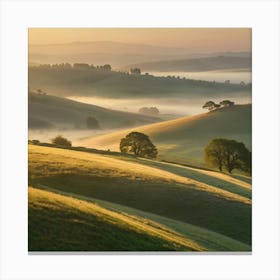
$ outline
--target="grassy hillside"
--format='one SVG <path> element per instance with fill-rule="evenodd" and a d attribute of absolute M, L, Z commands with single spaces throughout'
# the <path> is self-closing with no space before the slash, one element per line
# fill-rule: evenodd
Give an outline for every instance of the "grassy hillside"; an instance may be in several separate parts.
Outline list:
<path fill-rule="evenodd" d="M 251 86 L 247 85 L 231 84 L 184 79 L 180 79 L 173 77 L 155 77 L 151 75 L 132 75 L 124 73 L 112 71 L 107 71 L 90 67 L 83 69 L 78 68 L 48 67 L 29 67 L 29 87 L 32 89 L 41 89 L 59 96 L 92 96 L 116 98 L 149 98 L 178 97 L 187 99 L 194 98 L 204 98 L 208 99 L 211 98 L 242 97 L 251 97 Z"/>
<path fill-rule="evenodd" d="M 104 155 L 53 148 L 29 145 L 29 185 L 36 187 L 47 187 L 64 192 L 118 204 L 168 218 L 177 221 L 193 225 L 231 238 L 251 246 L 251 199 L 241 193 L 239 189 L 248 187 L 240 184 L 238 188 L 234 185 L 222 187 L 227 184 L 226 179 L 220 180 L 219 186 L 208 184 L 198 176 L 190 178 L 178 170 L 164 169 L 159 166 L 152 166 L 140 160 L 130 161 L 123 157 L 118 158 Z"/>
<path fill-rule="evenodd" d="M 44 128 L 68 128 L 72 129 L 79 128 L 86 128 L 86 121 L 87 117 L 93 117 L 97 119 L 102 129 L 109 129 L 131 127 L 143 124 L 146 124 L 161 121 L 161 119 L 154 117 L 131 113 L 107 109 L 97 106 L 77 102 L 67 99 L 49 95 L 40 94 L 29 92 L 28 99 L 28 107 L 29 129 Z"/>
<path fill-rule="evenodd" d="M 83 146 L 92 147 L 99 149 L 109 149 L 119 151 L 119 147 L 120 139 L 132 131 L 138 131 L 149 135 L 152 140 L 159 150 L 160 158 L 168 160 L 197 165 L 204 165 L 204 149 L 208 142 L 214 138 L 226 138 L 233 139 L 244 142 L 247 147 L 251 150 L 251 105 L 235 105 L 235 106 L 189 117 L 185 117 L 178 119 L 140 127 L 99 136 L 85 139 L 76 143 Z"/>
<path fill-rule="evenodd" d="M 251 57 L 242 57 L 219 56 L 215 57 L 208 57 L 187 59 L 173 60 L 168 60 L 142 63 L 130 65 L 125 68 L 129 69 L 132 67 L 140 67 L 144 71 L 152 71 L 167 72 L 172 71 L 185 72 L 206 71 L 217 70 L 232 69 L 230 70 L 239 69 L 247 69 L 249 72 L 251 68 Z"/>
<path fill-rule="evenodd" d="M 99 205 L 75 198 L 29 187 L 28 195 L 29 203 L 29 217 L 28 226 L 29 230 L 28 239 L 28 245 L 29 251 L 178 251 L 202 251 L 204 248 L 170 229 L 152 221 L 127 214 L 117 212 L 100 207 Z"/>

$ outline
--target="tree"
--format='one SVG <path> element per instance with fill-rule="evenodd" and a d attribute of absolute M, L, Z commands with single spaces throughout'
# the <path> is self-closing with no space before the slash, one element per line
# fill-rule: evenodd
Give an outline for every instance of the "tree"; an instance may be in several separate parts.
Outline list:
<path fill-rule="evenodd" d="M 131 68 L 130 70 L 131 74 L 141 74 L 141 69 L 139 68 Z"/>
<path fill-rule="evenodd" d="M 93 117 L 88 117 L 86 120 L 86 122 L 87 128 L 92 129 L 100 129 L 99 123 L 98 120 Z"/>
<path fill-rule="evenodd" d="M 251 171 L 251 153 L 245 146 L 242 142 L 238 142 L 233 140 L 218 138 L 219 139 L 214 139 L 206 146 L 205 151 L 205 158 L 206 162 L 214 166 L 218 167 L 219 170 L 222 171 L 223 167 L 230 173 L 231 173 L 233 169 L 237 169 L 249 172 Z"/>
<path fill-rule="evenodd" d="M 111 71 L 111 69 L 112 69 L 110 64 L 106 64 L 102 66 L 103 69 L 107 71 Z"/>
<path fill-rule="evenodd" d="M 234 102 L 229 100 L 224 100 L 219 103 L 222 107 L 230 107 L 234 105 Z"/>
<path fill-rule="evenodd" d="M 51 140 L 52 143 L 59 146 L 71 147 L 72 145 L 71 141 L 67 140 L 67 139 L 60 135 L 57 136 Z"/>
<path fill-rule="evenodd" d="M 140 157 L 155 158 L 156 158 L 157 154 L 158 153 L 156 148 L 147 135 L 144 134 L 139 132 L 132 132 L 125 136 L 127 137 L 121 139 L 120 144 L 120 151 L 124 153 L 128 153 L 133 154 Z"/>
<path fill-rule="evenodd" d="M 216 102 L 210 101 L 206 102 L 202 107 L 202 108 L 207 109 L 210 111 L 214 110 L 220 107 L 220 105 L 215 103 Z"/>

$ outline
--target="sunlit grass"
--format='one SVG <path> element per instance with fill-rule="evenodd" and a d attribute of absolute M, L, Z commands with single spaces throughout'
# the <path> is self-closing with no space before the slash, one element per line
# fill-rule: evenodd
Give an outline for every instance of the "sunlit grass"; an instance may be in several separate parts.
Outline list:
<path fill-rule="evenodd" d="M 195 242 L 184 237 L 173 230 L 147 219 L 140 218 L 132 215 L 119 213 L 102 207 L 97 204 L 43 190 L 35 189 L 29 186 L 29 250 L 34 251 L 38 250 L 42 251 L 63 250 L 67 251 L 76 250 L 92 251 L 137 250 L 169 250 L 200 251 L 206 249 Z"/>
<path fill-rule="evenodd" d="M 200 174 L 193 173 L 196 179 L 191 179 L 178 167 L 170 165 L 157 165 L 153 162 L 143 160 L 129 161 L 124 157 L 119 158 L 97 154 L 31 145 L 29 145 L 29 183 L 34 187 L 49 187 L 53 189 L 86 197 L 90 199 L 99 199 L 147 212 L 181 222 L 191 224 L 221 234 L 250 245 L 251 241 L 251 200 L 243 195 L 234 193 L 233 186 L 229 185 L 230 191 L 205 183 L 207 176 L 203 179 Z"/>

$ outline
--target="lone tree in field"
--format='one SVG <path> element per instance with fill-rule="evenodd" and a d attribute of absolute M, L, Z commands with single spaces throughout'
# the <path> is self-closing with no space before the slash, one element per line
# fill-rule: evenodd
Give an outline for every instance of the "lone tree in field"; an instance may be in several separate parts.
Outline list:
<path fill-rule="evenodd" d="M 120 144 L 120 151 L 124 153 L 128 153 L 133 154 L 140 157 L 155 158 L 156 158 L 158 152 L 155 146 L 151 141 L 148 136 L 142 133 L 136 132 L 132 132 L 125 136 L 127 137 L 121 139 Z"/>
<path fill-rule="evenodd" d="M 251 152 L 247 149 L 243 143 L 233 140 L 218 138 L 220 139 L 214 139 L 206 146 L 205 151 L 205 158 L 206 162 L 212 165 L 217 167 L 221 172 L 225 168 L 230 174 L 234 168 L 248 172 L 252 171 L 251 170 Z"/>
<path fill-rule="evenodd" d="M 224 100 L 219 103 L 222 107 L 230 107 L 234 105 L 234 102 L 229 100 Z"/>
<path fill-rule="evenodd" d="M 206 102 L 202 107 L 202 108 L 207 109 L 210 111 L 212 111 L 220 107 L 220 105 L 215 103 L 216 102 L 210 101 Z"/>
<path fill-rule="evenodd" d="M 72 145 L 71 141 L 67 140 L 67 139 L 60 135 L 57 136 L 51 140 L 52 143 L 59 146 L 71 147 Z"/>
<path fill-rule="evenodd" d="M 100 129 L 100 126 L 98 120 L 93 117 L 88 117 L 86 120 L 86 122 L 87 128 L 92 129 Z"/>

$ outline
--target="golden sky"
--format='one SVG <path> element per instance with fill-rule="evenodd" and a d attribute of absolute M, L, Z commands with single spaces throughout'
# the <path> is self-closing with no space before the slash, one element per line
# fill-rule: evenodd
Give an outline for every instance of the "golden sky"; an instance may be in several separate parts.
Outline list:
<path fill-rule="evenodd" d="M 160 46 L 181 47 L 199 51 L 251 51 L 251 29 L 247 28 L 29 28 L 29 44 L 57 44 L 78 41 L 113 41 L 129 43 L 146 44 Z"/>

